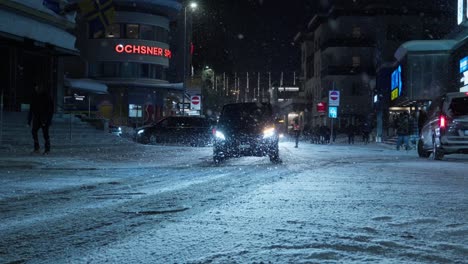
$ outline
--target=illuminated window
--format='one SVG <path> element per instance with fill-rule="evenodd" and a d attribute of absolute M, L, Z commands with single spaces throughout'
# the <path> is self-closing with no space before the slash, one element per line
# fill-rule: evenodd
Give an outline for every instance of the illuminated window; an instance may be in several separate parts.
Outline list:
<path fill-rule="evenodd" d="M 143 106 L 141 105 L 129 104 L 129 117 L 142 117 L 142 116 L 143 110 L 142 112 Z"/>
<path fill-rule="evenodd" d="M 138 39 L 139 35 L 139 25 L 137 24 L 127 24 L 126 27 L 126 38 L 134 39 Z"/>
<path fill-rule="evenodd" d="M 106 31 L 105 37 L 108 38 L 120 38 L 121 36 L 121 25 L 119 24 L 113 24 L 109 26 L 109 27 Z"/>

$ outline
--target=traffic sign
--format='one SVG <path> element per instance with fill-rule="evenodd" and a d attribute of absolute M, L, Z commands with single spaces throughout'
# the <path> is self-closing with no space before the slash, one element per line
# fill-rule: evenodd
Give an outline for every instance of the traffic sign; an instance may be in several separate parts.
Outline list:
<path fill-rule="evenodd" d="M 191 96 L 191 109 L 194 110 L 200 110 L 201 101 L 201 97 L 197 95 L 193 96 Z"/>
<path fill-rule="evenodd" d="M 338 107 L 334 106 L 330 106 L 329 109 L 329 118 L 337 118 L 338 116 Z"/>
<path fill-rule="evenodd" d="M 339 106 L 340 92 L 338 91 L 332 90 L 334 91 L 329 91 L 329 106 Z"/>

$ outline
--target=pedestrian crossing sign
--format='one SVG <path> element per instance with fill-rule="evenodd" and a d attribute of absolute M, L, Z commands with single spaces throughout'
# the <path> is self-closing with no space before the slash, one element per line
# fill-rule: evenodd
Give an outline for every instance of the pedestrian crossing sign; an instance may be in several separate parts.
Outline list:
<path fill-rule="evenodd" d="M 330 106 L 329 109 L 329 118 L 337 118 L 338 114 L 338 107 L 334 106 Z"/>

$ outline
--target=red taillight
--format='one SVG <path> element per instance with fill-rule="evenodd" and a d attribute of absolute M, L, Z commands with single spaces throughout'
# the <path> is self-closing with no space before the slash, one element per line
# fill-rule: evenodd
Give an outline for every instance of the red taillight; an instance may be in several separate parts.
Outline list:
<path fill-rule="evenodd" d="M 439 121 L 439 127 L 441 128 L 445 128 L 446 126 L 446 117 L 442 115 L 441 114 Z"/>
<path fill-rule="evenodd" d="M 216 135 L 216 128 L 213 128 L 212 131 L 212 135 Z"/>

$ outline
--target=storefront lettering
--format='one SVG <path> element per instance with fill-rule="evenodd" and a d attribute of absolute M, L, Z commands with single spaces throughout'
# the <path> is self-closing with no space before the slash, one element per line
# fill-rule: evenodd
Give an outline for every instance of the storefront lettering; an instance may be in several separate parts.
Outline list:
<path fill-rule="evenodd" d="M 152 46 L 130 45 L 125 45 L 119 44 L 115 46 L 115 50 L 117 53 L 138 54 L 148 55 L 159 56 L 163 57 L 170 58 L 172 57 L 172 53 L 169 49 L 165 49 L 158 47 Z"/>

